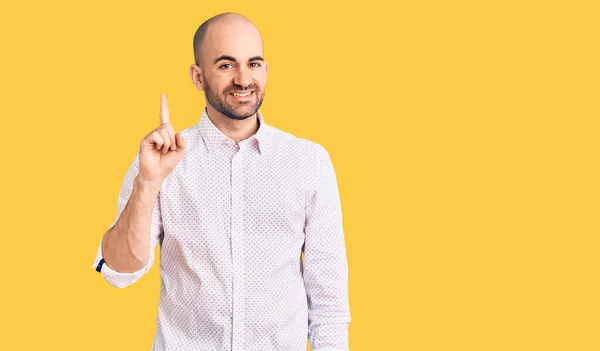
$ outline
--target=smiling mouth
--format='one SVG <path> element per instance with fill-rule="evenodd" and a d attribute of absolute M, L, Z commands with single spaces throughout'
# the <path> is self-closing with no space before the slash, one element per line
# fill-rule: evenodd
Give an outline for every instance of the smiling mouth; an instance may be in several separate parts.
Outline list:
<path fill-rule="evenodd" d="M 230 95 L 237 97 L 246 97 L 251 95 L 255 92 L 253 91 L 249 91 L 251 92 L 237 93 L 230 93 Z"/>

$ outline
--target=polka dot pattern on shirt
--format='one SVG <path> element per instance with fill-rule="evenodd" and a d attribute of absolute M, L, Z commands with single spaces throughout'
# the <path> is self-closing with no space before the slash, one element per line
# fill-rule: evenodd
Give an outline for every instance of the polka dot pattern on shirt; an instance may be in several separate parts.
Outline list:
<path fill-rule="evenodd" d="M 258 112 L 259 128 L 255 134 L 237 144 L 222 133 L 210 120 L 205 109 L 199 123 L 181 132 L 188 145 L 181 161 L 164 182 L 154 207 L 151 229 L 151 256 L 146 266 L 135 273 L 119 273 L 104 265 L 101 270 L 104 278 L 117 287 L 128 286 L 144 275 L 154 265 L 153 248 L 160 243 L 160 272 L 161 282 L 156 334 L 152 347 L 153 351 L 216 350 L 306 351 L 307 337 L 314 351 L 348 350 L 348 326 L 350 318 L 347 288 L 348 274 L 339 195 L 335 173 L 329 154 L 321 145 L 282 131 L 265 123 L 262 114 Z M 137 154 L 122 182 L 114 225 L 128 200 L 138 168 Z M 94 268 L 103 255 L 99 246 Z"/>

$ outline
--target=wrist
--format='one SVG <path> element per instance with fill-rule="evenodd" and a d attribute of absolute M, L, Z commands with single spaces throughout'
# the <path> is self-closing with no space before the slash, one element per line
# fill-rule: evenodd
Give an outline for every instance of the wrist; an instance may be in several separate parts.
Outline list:
<path fill-rule="evenodd" d="M 134 187 L 144 196 L 149 196 L 156 197 L 160 191 L 162 186 L 162 181 L 147 180 L 141 179 L 139 175 L 137 175 L 134 180 Z"/>

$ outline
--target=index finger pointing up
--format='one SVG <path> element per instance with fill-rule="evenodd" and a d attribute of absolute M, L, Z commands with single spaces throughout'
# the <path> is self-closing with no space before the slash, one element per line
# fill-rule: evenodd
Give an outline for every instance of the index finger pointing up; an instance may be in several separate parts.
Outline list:
<path fill-rule="evenodd" d="M 170 122 L 170 118 L 166 95 L 163 93 L 161 93 L 160 100 L 160 124 L 162 125 Z"/>

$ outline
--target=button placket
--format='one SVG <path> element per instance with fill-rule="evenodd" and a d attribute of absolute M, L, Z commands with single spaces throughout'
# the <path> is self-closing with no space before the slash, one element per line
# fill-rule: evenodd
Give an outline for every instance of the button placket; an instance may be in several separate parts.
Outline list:
<path fill-rule="evenodd" d="M 245 301 L 243 288 L 244 284 L 243 279 L 244 268 L 243 245 L 243 204 L 242 200 L 243 188 L 243 152 L 240 149 L 233 155 L 231 165 L 231 246 L 233 277 L 233 327 L 232 350 L 243 350 L 244 346 L 243 337 L 243 333 L 244 305 Z"/>

